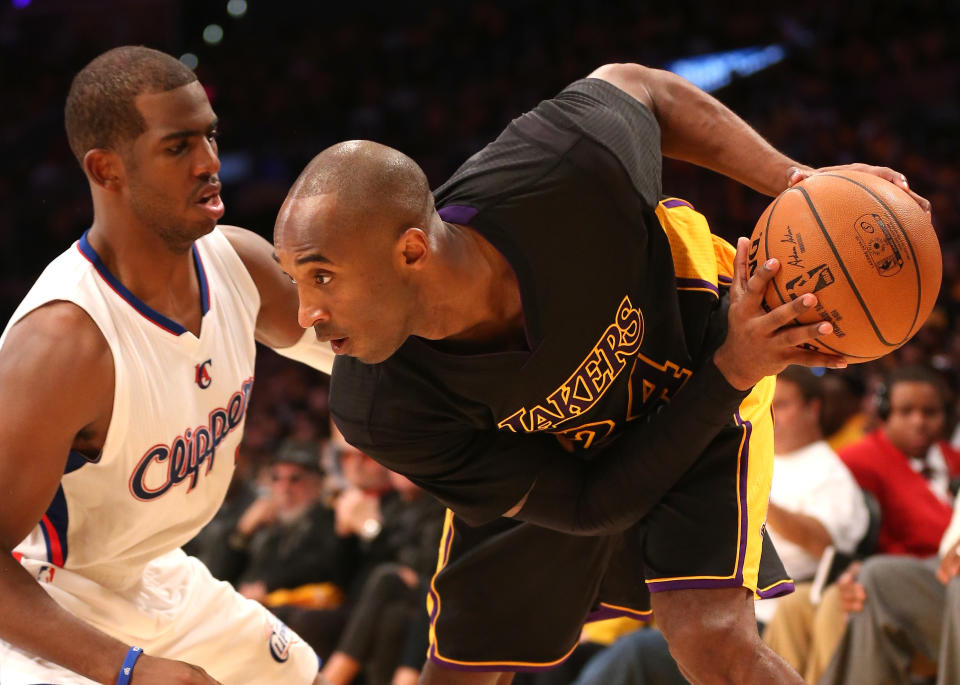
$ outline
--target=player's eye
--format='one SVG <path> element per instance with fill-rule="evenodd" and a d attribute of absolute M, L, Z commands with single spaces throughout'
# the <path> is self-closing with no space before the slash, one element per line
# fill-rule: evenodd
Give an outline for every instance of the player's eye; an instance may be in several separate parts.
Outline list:
<path fill-rule="evenodd" d="M 318 272 L 314 274 L 314 282 L 318 285 L 327 285 L 332 278 L 332 274 L 325 272 Z"/>
<path fill-rule="evenodd" d="M 170 153 L 175 155 L 184 152 L 187 148 L 188 145 L 186 140 L 181 140 L 178 144 L 168 147 L 167 150 Z"/>

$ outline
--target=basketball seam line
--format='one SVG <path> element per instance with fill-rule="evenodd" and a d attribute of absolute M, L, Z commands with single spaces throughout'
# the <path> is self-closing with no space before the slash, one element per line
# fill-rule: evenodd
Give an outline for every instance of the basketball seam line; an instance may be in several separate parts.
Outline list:
<path fill-rule="evenodd" d="M 764 242 L 765 253 L 768 258 L 770 254 L 769 247 L 769 230 L 773 215 L 779 202 L 783 195 L 781 195 L 776 200 L 768 215 L 765 229 Z M 818 339 L 815 344 L 827 350 L 843 356 L 861 359 L 872 359 L 872 357 L 848 353 L 835 348 Z M 774 278 L 771 282 L 774 287 L 775 293 L 783 304 L 787 303 Z M 804 325 L 796 316 L 793 320 L 796 325 Z"/>
<path fill-rule="evenodd" d="M 887 212 L 889 216 L 893 218 L 905 241 L 913 259 L 917 282 L 917 303 L 915 309 L 915 314 L 912 321 L 907 335 L 899 344 L 906 342 L 910 337 L 909 331 L 913 331 L 915 325 L 919 316 L 920 308 L 922 301 L 922 280 L 920 274 L 920 265 L 911 241 L 898 217 L 884 201 L 867 186 L 853 179 L 837 174 L 824 174 L 832 177 L 841 178 L 855 184 L 860 187 L 873 197 Z"/>
<path fill-rule="evenodd" d="M 898 344 L 888 342 L 880 331 L 858 289 L 855 284 L 838 252 L 806 190 L 799 187 L 795 187 L 796 190 L 800 191 L 808 205 L 810 210 L 817 222 L 827 242 L 837 261 L 838 265 L 842 271 L 852 291 L 861 305 L 862 309 L 881 344 L 890 347 L 897 347 Z"/>

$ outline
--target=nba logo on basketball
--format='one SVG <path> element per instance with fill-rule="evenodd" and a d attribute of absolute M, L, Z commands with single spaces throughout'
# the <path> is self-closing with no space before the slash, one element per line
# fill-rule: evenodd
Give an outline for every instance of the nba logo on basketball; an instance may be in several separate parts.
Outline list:
<path fill-rule="evenodd" d="M 195 366 L 195 383 L 202 389 L 206 389 L 212 384 L 212 378 L 207 368 L 212 366 L 212 360 L 209 359 Z"/>

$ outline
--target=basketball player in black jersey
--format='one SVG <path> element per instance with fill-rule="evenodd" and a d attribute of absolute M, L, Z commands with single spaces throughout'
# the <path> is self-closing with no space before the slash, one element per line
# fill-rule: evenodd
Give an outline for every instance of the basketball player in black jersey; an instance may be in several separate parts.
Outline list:
<path fill-rule="evenodd" d="M 302 172 L 280 212 L 275 231 L 277 261 L 299 286 L 301 326 L 310 326 L 338 352 L 331 391 L 332 414 L 347 440 L 432 493 L 450 508 L 430 597 L 431 641 L 421 683 L 510 683 L 513 671 L 552 667 L 573 651 L 583 621 L 611 615 L 648 616 L 652 607 L 682 670 L 695 683 L 802 683 L 756 636 L 753 598 L 781 594 L 793 588 L 763 530 L 772 458 L 769 377 L 792 363 L 841 367 L 844 361 L 798 346 L 831 330 L 828 324 L 795 325 L 795 317 L 817 303 L 809 294 L 767 313 L 760 307 L 764 291 L 779 264 L 748 265 L 748 239 L 733 248 L 711 236 L 704 220 L 686 201 L 663 196 L 660 185 L 661 154 L 709 167 L 771 196 L 813 172 L 780 154 L 716 100 L 674 75 L 633 65 L 607 65 L 521 116 L 432 195 L 423 172 L 403 154 L 371 142 L 344 142 L 323 152 Z M 855 165 L 906 187 L 902 177 L 889 169 Z"/>

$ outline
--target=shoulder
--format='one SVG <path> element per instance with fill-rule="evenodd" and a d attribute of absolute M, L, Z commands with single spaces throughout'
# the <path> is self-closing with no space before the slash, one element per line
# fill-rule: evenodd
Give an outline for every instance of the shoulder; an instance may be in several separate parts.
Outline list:
<path fill-rule="evenodd" d="M 0 355 L 0 375 L 7 390 L 28 389 L 39 400 L 48 400 L 54 397 L 64 400 L 73 393 L 80 393 L 87 398 L 108 397 L 113 393 L 114 363 L 111 349 L 101 330 L 86 311 L 74 303 L 65 301 L 53 301 L 38 307 L 24 316 L 12 326 L 5 337 Z"/>
<path fill-rule="evenodd" d="M 275 259 L 273 247 L 267 240 L 252 231 L 234 226 L 223 225 L 218 227 L 220 231 L 233 248 L 246 269 L 260 298 L 260 305 L 257 322 L 256 335 L 258 341 L 276 349 L 289 347 L 297 343 L 304 333 L 297 321 L 298 298 L 296 287 L 280 268 Z"/>
<path fill-rule="evenodd" d="M 218 225 L 217 229 L 227 240 L 249 271 L 272 264 L 272 247 L 268 241 L 254 232 L 240 227 L 228 225 Z"/>
<path fill-rule="evenodd" d="M 55 300 L 46 303 L 26 314 L 10 328 L 3 347 L 3 354 L 22 353 L 32 357 L 43 357 L 52 362 L 61 358 L 72 360 L 76 365 L 110 357 L 110 349 L 106 339 L 96 323 L 87 311 L 71 301 Z"/>

